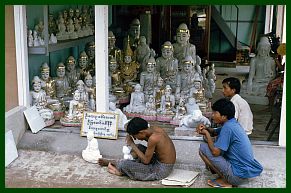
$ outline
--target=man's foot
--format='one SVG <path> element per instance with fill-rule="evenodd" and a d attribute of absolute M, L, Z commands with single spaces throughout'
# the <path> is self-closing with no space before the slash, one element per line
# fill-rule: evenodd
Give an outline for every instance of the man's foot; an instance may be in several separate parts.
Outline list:
<path fill-rule="evenodd" d="M 108 167 L 108 172 L 115 175 L 120 176 L 122 176 L 122 173 L 118 171 L 118 170 L 113 164 L 109 162 Z"/>
<path fill-rule="evenodd" d="M 232 188 L 232 185 L 227 182 L 221 178 L 217 178 L 217 179 L 208 180 L 207 184 L 212 187 L 217 188 Z"/>
<path fill-rule="evenodd" d="M 116 163 L 116 161 L 112 159 L 100 158 L 98 160 L 98 164 L 101 166 L 108 166 L 110 162 L 115 165 Z"/>

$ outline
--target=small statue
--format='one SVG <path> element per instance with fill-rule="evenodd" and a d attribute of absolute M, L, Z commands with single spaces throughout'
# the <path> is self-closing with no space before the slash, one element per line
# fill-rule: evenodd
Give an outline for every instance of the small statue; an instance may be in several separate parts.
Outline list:
<path fill-rule="evenodd" d="M 200 110 L 199 106 L 196 102 L 195 98 L 192 97 L 188 98 L 188 104 L 187 102 L 185 106 L 186 106 L 187 115 L 191 115 L 195 113 L 195 110 Z"/>
<path fill-rule="evenodd" d="M 179 63 L 179 67 L 181 70 L 182 66 L 182 60 L 187 56 L 191 56 L 193 60 L 193 63 L 196 64 L 200 65 L 200 64 L 196 62 L 196 49 L 195 45 L 194 45 L 189 42 L 190 36 L 190 32 L 186 24 L 185 23 L 181 23 L 183 24 L 180 24 L 177 30 L 177 36 L 176 34 L 177 43 L 175 43 L 173 44 L 174 50 L 174 57 L 178 59 Z"/>
<path fill-rule="evenodd" d="M 186 112 L 185 100 L 184 98 L 180 98 L 180 101 L 177 107 L 176 108 L 176 114 L 174 118 L 174 119 L 179 120 L 181 120 L 184 116 L 185 114 L 186 116 L 187 110 Z"/>
<path fill-rule="evenodd" d="M 47 108 L 47 102 L 46 95 L 45 91 L 41 89 L 41 81 L 39 77 L 38 76 L 34 76 L 32 83 L 33 90 L 31 92 L 31 105 L 37 106 L 36 107 L 37 109 L 44 121 L 45 121 L 47 127 L 48 126 L 54 124 L 55 121 L 53 112 L 52 110 Z"/>
<path fill-rule="evenodd" d="M 156 114 L 156 108 L 155 99 L 153 95 L 150 95 L 148 98 L 148 102 L 146 102 L 146 107 L 144 113 L 146 115 L 155 116 Z"/>
<path fill-rule="evenodd" d="M 139 40 L 140 36 L 140 23 L 139 19 L 136 18 L 131 22 L 129 31 L 128 32 L 128 37 L 124 38 L 123 44 L 123 48 L 127 47 L 128 41 L 129 41 L 130 48 L 134 51 L 135 51 L 138 45 Z"/>
<path fill-rule="evenodd" d="M 49 44 L 56 44 L 57 42 L 57 38 L 52 32 L 49 39 Z"/>
<path fill-rule="evenodd" d="M 87 75 L 90 74 L 91 74 L 90 71 L 91 69 L 88 68 L 88 64 L 89 60 L 87 55 L 85 51 L 82 51 L 79 56 L 78 62 L 78 66 L 77 73 L 78 74 L 80 79 L 83 80 L 84 80 Z"/>
<path fill-rule="evenodd" d="M 83 81 L 82 80 L 78 80 L 77 84 L 76 82 L 76 87 L 77 89 L 80 93 L 80 101 L 84 102 L 86 108 L 88 107 L 89 99 L 89 95 L 87 91 L 85 89 L 85 85 Z"/>
<path fill-rule="evenodd" d="M 175 98 L 173 94 L 172 95 L 172 90 L 170 86 L 171 85 L 166 85 L 165 90 L 165 94 L 162 96 L 161 101 L 161 108 L 157 111 L 161 114 L 168 115 L 174 115 L 174 114 L 175 108 L 174 110 L 175 102 Z"/>
<path fill-rule="evenodd" d="M 40 19 L 38 23 L 35 27 L 36 28 L 34 28 L 37 33 L 38 36 L 42 38 L 40 39 L 44 39 L 44 34 L 43 33 L 44 29 L 44 25 L 42 20 Z"/>
<path fill-rule="evenodd" d="M 141 90 L 141 86 L 140 84 L 136 84 L 134 88 L 134 92 L 131 93 L 130 104 L 125 107 L 124 110 L 125 112 L 132 113 L 143 113 L 145 109 L 145 99 L 144 94 Z"/>
<path fill-rule="evenodd" d="M 156 109 L 159 109 L 161 106 L 160 107 L 161 103 L 161 98 L 164 94 L 165 89 L 164 84 L 164 82 L 162 78 L 160 77 L 159 76 L 157 83 L 157 84 L 154 89 L 154 94 L 156 106 Z"/>
<path fill-rule="evenodd" d="M 77 39 L 78 37 L 77 32 L 75 32 L 75 27 L 72 19 L 69 19 L 68 22 L 67 29 L 69 37 L 69 39 Z"/>
<path fill-rule="evenodd" d="M 140 36 L 139 43 L 139 45 L 138 45 L 136 50 L 135 51 L 136 61 L 140 64 L 141 70 L 141 72 L 146 71 L 146 66 L 147 62 L 151 55 L 151 51 L 149 47 L 146 43 L 146 39 L 145 36 Z"/>
<path fill-rule="evenodd" d="M 63 40 L 67 40 L 69 38 L 66 30 L 66 27 L 64 18 L 61 16 L 60 17 L 58 23 L 58 33 L 56 35 L 57 39 L 61 41 Z"/>
<path fill-rule="evenodd" d="M 88 57 L 88 69 L 90 72 L 92 77 L 95 76 L 95 42 L 93 41 L 88 43 L 87 42 L 85 49 L 86 53 Z"/>
<path fill-rule="evenodd" d="M 69 96 L 69 95 L 71 91 L 71 87 L 70 89 L 69 83 L 66 76 L 65 75 L 65 67 L 63 63 L 61 61 L 57 66 L 56 72 L 57 76 L 55 79 L 56 85 L 56 94 L 57 98 L 62 99 L 67 96 Z"/>
<path fill-rule="evenodd" d="M 259 96 L 264 97 L 266 94 L 266 89 L 269 82 L 275 78 L 276 74 L 276 66 L 275 61 L 269 54 L 271 50 L 271 45 L 267 37 L 261 37 L 259 44 L 258 42 L 257 52 L 258 52 L 256 57 L 252 58 L 250 62 L 250 68 L 248 80 L 243 83 L 242 88 L 242 94 L 247 95 Z"/>
<path fill-rule="evenodd" d="M 29 47 L 33 47 L 34 45 L 33 46 L 34 42 L 33 43 L 34 40 L 32 33 L 32 30 L 28 30 L 28 45 Z"/>
<path fill-rule="evenodd" d="M 140 76 L 140 84 L 142 88 L 141 89 L 144 93 L 147 101 L 148 96 L 154 94 L 154 88 L 160 75 L 155 69 L 156 65 L 155 59 L 152 57 L 147 61 L 146 66 L 146 71 L 142 72 Z"/>
<path fill-rule="evenodd" d="M 40 69 L 41 75 L 41 85 L 43 89 L 44 89 L 46 93 L 48 98 L 56 98 L 56 88 L 55 81 L 51 79 L 49 73 L 50 73 L 50 69 L 47 63 L 45 62 L 44 62 L 41 67 L 41 71 Z"/>
<path fill-rule="evenodd" d="M 120 65 L 122 61 L 122 52 L 118 47 L 117 48 L 115 44 L 116 40 L 115 36 L 112 31 L 108 31 L 108 49 L 109 61 L 111 57 L 112 58 L 116 58 L 115 59 L 118 65 Z"/>
<path fill-rule="evenodd" d="M 90 110 L 95 111 L 96 107 L 96 89 L 93 85 L 93 80 L 91 75 L 90 74 L 86 74 L 88 75 L 86 76 L 84 81 L 85 83 L 85 90 L 88 94 L 89 98 L 89 103 L 88 105 Z"/>
<path fill-rule="evenodd" d="M 66 61 L 66 76 L 70 86 L 73 91 L 76 87 L 76 84 L 77 82 L 80 78 L 80 74 L 77 72 L 76 67 L 76 61 L 74 57 L 73 56 L 69 56 Z"/>
<path fill-rule="evenodd" d="M 48 23 L 48 30 L 49 34 L 54 34 L 54 36 L 57 32 L 57 25 L 55 20 L 53 16 L 53 14 L 49 14 Z"/>
<path fill-rule="evenodd" d="M 36 30 L 34 30 L 33 33 L 33 46 L 36 47 L 40 46 L 39 38 Z"/>
<path fill-rule="evenodd" d="M 68 18 L 69 20 L 68 15 L 68 14 L 67 10 L 64 10 L 63 13 L 63 17 L 65 26 L 69 25 L 68 24 Z"/>
<path fill-rule="evenodd" d="M 118 115 L 119 115 L 118 118 L 119 122 L 118 120 L 118 129 L 121 130 L 125 130 L 125 127 L 124 127 L 128 120 L 127 119 L 126 115 L 118 108 L 116 108 L 116 104 L 113 102 L 109 102 L 109 112 L 114 113 Z"/>
<path fill-rule="evenodd" d="M 208 127 L 210 127 L 211 123 L 209 120 L 209 119 L 202 115 L 202 112 L 199 110 L 194 110 L 193 113 L 184 117 L 183 118 L 180 122 L 179 127 L 194 128 L 192 129 L 196 128 L 197 125 L 201 123 L 207 126 Z"/>
<path fill-rule="evenodd" d="M 117 62 L 116 62 L 115 58 L 111 58 L 109 62 L 109 78 L 110 92 L 111 90 L 114 94 L 115 95 L 120 97 L 125 96 L 125 92 L 122 87 L 121 73 L 120 70 L 118 70 Z"/>
<path fill-rule="evenodd" d="M 75 30 L 77 34 L 78 37 L 84 37 L 84 32 L 82 30 L 82 26 L 81 28 L 80 21 L 76 18 L 72 21 L 74 22 Z"/>
<path fill-rule="evenodd" d="M 134 61 L 132 61 L 133 52 L 132 51 L 129 44 L 129 40 L 128 38 L 128 43 L 124 51 L 124 62 L 121 63 L 121 68 L 120 66 L 123 82 L 126 83 L 133 82 L 136 80 L 138 72 L 139 66 L 140 68 L 139 64 Z"/>
<path fill-rule="evenodd" d="M 124 145 L 122 151 L 124 155 L 123 158 L 124 159 L 134 160 L 134 159 L 131 153 L 132 149 L 131 146 L 126 145 L 125 147 Z"/>
<path fill-rule="evenodd" d="M 93 130 L 89 130 L 87 133 L 87 136 L 88 144 L 85 150 L 82 151 L 82 155 L 83 159 L 87 161 L 88 162 L 93 163 L 97 163 L 99 158 L 102 158 L 102 154 L 101 156 L 98 145 L 98 142 L 96 138 L 94 138 L 94 132 Z"/>

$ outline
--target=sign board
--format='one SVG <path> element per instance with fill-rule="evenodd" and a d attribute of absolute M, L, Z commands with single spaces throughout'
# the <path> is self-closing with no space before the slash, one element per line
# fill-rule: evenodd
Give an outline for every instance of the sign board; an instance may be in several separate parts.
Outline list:
<path fill-rule="evenodd" d="M 86 136 L 89 130 L 93 130 L 94 132 L 94 137 L 101 138 L 113 139 L 117 139 L 118 135 L 118 115 L 113 113 L 93 112 L 84 112 L 83 114 L 83 118 L 81 130 L 81 136 Z"/>
<path fill-rule="evenodd" d="M 32 132 L 32 133 L 36 133 L 42 129 L 46 126 L 44 121 L 43 119 L 40 115 L 36 107 L 37 106 L 33 106 L 24 111 L 25 116 Z"/>

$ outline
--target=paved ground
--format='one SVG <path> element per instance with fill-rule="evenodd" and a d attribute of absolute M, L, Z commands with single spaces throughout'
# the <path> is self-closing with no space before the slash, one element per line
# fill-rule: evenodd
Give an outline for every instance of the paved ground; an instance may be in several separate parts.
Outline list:
<path fill-rule="evenodd" d="M 126 177 L 120 177 L 112 175 L 108 173 L 106 167 L 100 167 L 99 165 L 89 163 L 83 160 L 81 156 L 81 151 L 86 148 L 87 143 L 85 137 L 81 137 L 78 133 L 74 132 L 54 131 L 41 131 L 36 134 L 32 134 L 28 129 L 18 146 L 19 157 L 5 169 L 5 187 L 17 187 L 21 188 L 26 187 L 95 187 L 114 188 L 112 187 L 127 188 L 159 188 L 164 187 L 159 181 L 143 182 L 130 180 Z M 253 145 L 254 153 L 257 160 L 263 165 L 264 169 L 263 173 L 259 177 L 252 179 L 246 184 L 239 187 L 243 188 L 249 187 L 256 188 L 286 188 L 286 149 L 275 146 L 263 145 Z M 173 140 L 177 151 L 177 162 L 174 168 L 196 171 L 200 173 L 195 183 L 189 188 L 206 188 L 210 187 L 206 183 L 207 179 L 211 179 L 217 177 L 206 170 L 204 164 L 198 156 L 198 148 L 201 141 L 189 140 Z M 122 158 L 122 147 L 124 144 L 124 137 L 119 137 L 119 140 L 112 140 L 98 139 L 99 147 L 103 157 Z"/>

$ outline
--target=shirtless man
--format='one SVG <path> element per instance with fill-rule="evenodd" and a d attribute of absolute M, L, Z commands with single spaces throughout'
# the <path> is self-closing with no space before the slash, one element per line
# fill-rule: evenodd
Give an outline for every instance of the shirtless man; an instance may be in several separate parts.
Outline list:
<path fill-rule="evenodd" d="M 176 151 L 174 145 L 172 141 L 164 130 L 160 128 L 156 127 L 151 127 L 146 120 L 136 117 L 129 121 L 126 127 L 128 134 L 126 137 L 126 144 L 132 147 L 132 154 L 134 154 L 136 158 L 135 160 L 125 160 L 125 159 L 114 161 L 116 160 L 99 159 L 99 165 L 104 166 L 108 166 L 108 171 L 113 174 L 120 176 L 125 175 L 129 176 L 133 180 L 147 181 L 158 180 L 162 179 L 168 176 L 171 172 L 175 163 L 176 159 Z M 135 144 L 133 139 L 143 140 L 147 141 L 147 147 L 140 144 Z"/>

